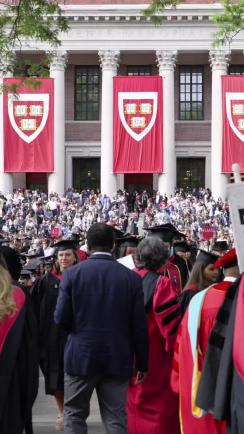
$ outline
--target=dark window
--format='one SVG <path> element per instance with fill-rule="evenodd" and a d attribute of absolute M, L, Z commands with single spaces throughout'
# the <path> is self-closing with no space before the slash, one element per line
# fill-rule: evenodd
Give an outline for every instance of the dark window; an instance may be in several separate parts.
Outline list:
<path fill-rule="evenodd" d="M 180 104 L 179 113 L 180 113 L 179 120 L 203 120 L 203 67 L 193 66 L 181 66 L 180 69 L 180 81 L 179 86 Z"/>
<path fill-rule="evenodd" d="M 99 120 L 99 101 L 100 79 L 100 68 L 97 66 L 77 66 L 75 70 L 75 120 Z"/>
<path fill-rule="evenodd" d="M 244 65 L 237 65 L 233 66 L 233 65 L 229 67 L 229 74 L 232 75 L 244 75 Z"/>
<path fill-rule="evenodd" d="M 130 76 L 151 76 L 152 74 L 152 66 L 127 66 L 127 75 Z"/>

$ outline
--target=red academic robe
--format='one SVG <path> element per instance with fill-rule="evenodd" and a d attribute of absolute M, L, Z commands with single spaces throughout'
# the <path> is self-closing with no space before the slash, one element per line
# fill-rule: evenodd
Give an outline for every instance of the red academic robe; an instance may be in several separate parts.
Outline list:
<path fill-rule="evenodd" d="M 178 414 L 178 396 L 173 391 L 170 384 L 170 373 L 172 368 L 173 354 L 173 349 L 177 330 L 180 319 L 180 309 L 176 299 L 176 293 L 167 277 L 161 276 L 158 281 L 154 292 L 152 304 L 149 307 L 147 315 L 149 331 L 149 367 L 147 376 L 143 383 L 138 385 L 135 384 L 135 376 L 131 380 L 128 389 L 127 399 L 128 431 L 129 434 L 180 434 Z M 149 270 L 136 270 L 143 277 Z"/>
<path fill-rule="evenodd" d="M 222 421 L 215 421 L 211 414 L 204 414 L 201 418 L 196 417 L 192 414 L 191 397 L 193 369 L 193 361 L 190 340 L 190 336 L 188 330 L 188 325 L 189 307 L 180 325 L 175 346 L 175 351 L 172 375 L 171 376 L 171 383 L 174 390 L 179 393 L 180 401 L 180 410 L 181 434 L 226 434 L 226 423 Z M 226 290 L 234 282 L 227 279 L 213 286 L 207 293 L 204 300 L 201 312 L 200 326 L 198 330 L 198 336 L 197 340 L 198 346 L 198 359 L 199 371 L 201 372 L 210 334 L 213 327 L 216 315 L 224 299 Z"/>

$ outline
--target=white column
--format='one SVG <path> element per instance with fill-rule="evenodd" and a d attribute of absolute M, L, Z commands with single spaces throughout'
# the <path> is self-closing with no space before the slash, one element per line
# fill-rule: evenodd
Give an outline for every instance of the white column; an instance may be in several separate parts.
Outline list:
<path fill-rule="evenodd" d="M 117 74 L 117 70 L 119 55 L 119 51 L 102 50 L 98 53 L 100 58 L 102 71 L 102 95 L 101 118 L 101 193 L 112 197 L 117 190 L 117 177 L 113 172 L 113 77 Z"/>
<path fill-rule="evenodd" d="M 55 192 L 61 195 L 64 193 L 65 177 L 65 76 L 66 52 L 57 52 L 50 65 L 50 77 L 54 79 L 54 172 L 48 175 L 48 193 Z"/>
<path fill-rule="evenodd" d="M 215 199 L 221 198 L 225 198 L 226 194 L 226 187 L 228 180 L 228 176 L 222 173 L 222 91 L 221 76 L 227 74 L 227 69 L 229 57 L 229 51 L 222 49 L 210 50 L 210 62 L 212 69 L 212 106 L 211 129 L 211 186 L 212 194 Z"/>
<path fill-rule="evenodd" d="M 117 177 L 117 190 L 119 189 L 123 191 L 124 189 L 124 174 L 118 174 Z"/>
<path fill-rule="evenodd" d="M 4 193 L 5 194 L 9 192 L 12 193 L 13 189 L 13 174 L 4 172 L 4 137 L 3 128 L 1 128 L 0 135 L 0 192 Z M 6 70 L 5 66 L 2 61 L 3 66 L 4 66 L 3 71 L 0 71 L 0 86 L 3 82 L 3 79 L 8 77 L 12 77 L 12 72 L 7 72 L 6 74 L 5 68 Z M 3 94 L 1 91 L 0 96 L 0 119 L 3 120 L 2 124 L 2 126 L 4 122 L 3 113 Z"/>
<path fill-rule="evenodd" d="M 176 51 L 158 50 L 156 53 L 159 70 L 159 75 L 163 77 L 163 173 L 158 176 L 158 190 L 162 194 L 166 193 L 168 195 L 174 194 L 176 183 L 176 168 L 175 145 L 175 125 L 174 102 L 174 70 L 177 52 Z"/>

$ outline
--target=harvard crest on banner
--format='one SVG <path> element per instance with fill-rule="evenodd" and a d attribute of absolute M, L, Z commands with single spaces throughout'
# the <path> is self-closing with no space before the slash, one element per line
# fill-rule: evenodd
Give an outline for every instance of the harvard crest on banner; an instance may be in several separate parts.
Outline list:
<path fill-rule="evenodd" d="M 223 173 L 232 173 L 232 163 L 239 163 L 241 172 L 244 173 L 244 76 L 230 76 L 222 76 L 222 93 L 223 115 L 223 135 L 222 158 L 222 169 Z"/>
<path fill-rule="evenodd" d="M 17 94 L 10 92 L 4 92 L 4 170 L 7 172 L 52 172 L 54 169 L 54 149 L 53 142 L 54 138 L 53 129 L 53 79 L 41 78 L 37 80 L 40 84 L 37 90 L 23 85 L 18 88 Z M 6 79 L 4 84 L 10 85 L 18 81 L 15 79 Z"/>
<path fill-rule="evenodd" d="M 163 147 L 162 102 L 162 77 L 157 76 L 143 77 L 114 77 L 114 173 L 160 173 L 163 169 Z"/>

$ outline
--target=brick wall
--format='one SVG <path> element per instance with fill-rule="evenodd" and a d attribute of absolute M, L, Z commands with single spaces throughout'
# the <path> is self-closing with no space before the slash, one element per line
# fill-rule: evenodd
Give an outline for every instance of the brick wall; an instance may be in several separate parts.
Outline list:
<path fill-rule="evenodd" d="M 210 141 L 211 135 L 211 122 L 209 121 L 200 122 L 196 121 L 189 121 L 185 122 L 181 121 L 176 121 L 175 126 L 175 140 L 178 141 Z"/>
<path fill-rule="evenodd" d="M 100 122 L 84 122 L 78 121 L 72 122 L 66 121 L 65 128 L 65 140 L 68 141 L 100 141 L 101 139 L 101 126 Z"/>

